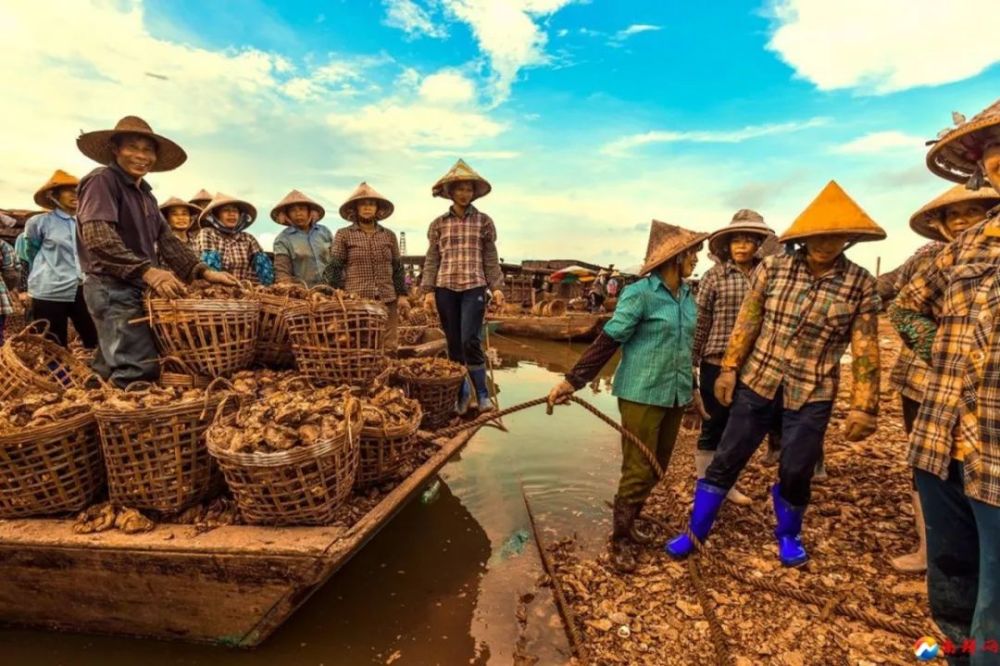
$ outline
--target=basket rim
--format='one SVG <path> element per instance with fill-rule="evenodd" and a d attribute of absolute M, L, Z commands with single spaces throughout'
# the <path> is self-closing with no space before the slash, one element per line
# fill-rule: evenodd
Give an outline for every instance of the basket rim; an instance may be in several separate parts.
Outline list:
<path fill-rule="evenodd" d="M 358 301 L 352 300 L 343 302 L 329 301 L 317 302 L 306 300 L 299 300 L 285 311 L 285 317 L 296 316 L 303 316 L 319 314 L 326 314 L 331 311 L 337 313 L 351 313 L 362 312 L 388 319 L 388 313 L 383 305 L 373 301 Z"/>
<path fill-rule="evenodd" d="M 418 377 L 406 374 L 405 370 L 407 366 L 401 365 L 398 370 L 397 373 L 400 378 L 409 383 L 426 384 L 445 384 L 465 378 L 466 372 L 464 369 L 456 374 L 443 377 Z"/>
<path fill-rule="evenodd" d="M 223 392 L 215 394 L 174 404 L 168 404 L 157 407 L 143 408 L 127 411 L 103 408 L 94 408 L 94 414 L 98 421 L 110 422 L 123 421 L 152 420 L 167 416 L 173 416 L 192 411 L 191 407 L 196 407 L 203 412 L 220 403 L 229 393 Z"/>
<path fill-rule="evenodd" d="M 0 435 L 0 447 L 15 445 L 22 445 L 26 443 L 40 443 L 41 439 L 55 434 L 62 435 L 59 439 L 78 436 L 82 431 L 82 427 L 91 422 L 96 426 L 96 412 L 92 407 L 89 411 L 64 419 L 40 426 L 20 428 L 18 432 L 13 434 Z"/>
<path fill-rule="evenodd" d="M 244 453 L 227 451 L 216 446 L 211 436 L 206 433 L 206 444 L 210 455 L 220 461 L 234 464 L 244 467 L 280 467 L 296 464 L 328 455 L 345 446 L 357 446 L 360 429 L 348 421 L 348 427 L 342 435 L 322 440 L 315 443 L 296 447 L 285 451 Z M 234 419 L 235 412 L 216 421 L 210 426 L 209 431 Z M 361 421 L 360 417 L 355 421 Z"/>
<path fill-rule="evenodd" d="M 368 438 L 392 438 L 406 436 L 414 434 L 418 431 L 421 422 L 423 418 L 423 411 L 418 401 L 411 399 L 407 399 L 415 403 L 415 410 L 408 422 L 393 427 L 377 426 L 369 426 L 363 425 L 361 429 L 361 436 Z M 362 422 L 364 423 L 363 419 L 365 406 L 362 406 Z M 368 409 L 378 409 L 369 405 Z"/>

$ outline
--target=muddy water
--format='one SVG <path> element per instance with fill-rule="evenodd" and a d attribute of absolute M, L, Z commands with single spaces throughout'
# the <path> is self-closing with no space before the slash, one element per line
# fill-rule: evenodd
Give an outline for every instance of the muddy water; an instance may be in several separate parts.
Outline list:
<path fill-rule="evenodd" d="M 565 642 L 547 590 L 535 586 L 541 570 L 522 498 L 522 488 L 529 498 L 545 541 L 576 532 L 585 549 L 600 548 L 610 520 L 604 502 L 613 496 L 620 457 L 615 433 L 578 407 L 570 405 L 549 418 L 541 407 L 506 418 L 507 434 L 491 428 L 482 430 L 419 499 L 412 502 L 260 648 L 246 651 L 171 643 L 28 631 L 0 631 L 0 663 L 13 665 L 118 666 L 210 665 L 215 666 L 338 666 L 352 664 L 510 664 L 519 643 L 521 652 L 538 657 L 541 663 L 558 663 L 566 652 Z M 575 360 L 583 347 L 529 340 L 494 339 L 492 343 L 500 359 L 494 375 L 503 407 L 543 396 Z M 617 411 L 610 393 L 611 363 L 600 379 L 579 394 L 613 416 Z M 515 617 L 519 599 L 528 600 L 524 623 Z"/>

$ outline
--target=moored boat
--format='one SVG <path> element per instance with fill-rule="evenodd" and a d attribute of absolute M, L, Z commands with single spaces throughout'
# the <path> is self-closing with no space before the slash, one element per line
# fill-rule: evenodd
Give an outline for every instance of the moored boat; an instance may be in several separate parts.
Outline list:
<path fill-rule="evenodd" d="M 593 314 L 569 314 L 557 317 L 521 316 L 507 316 L 503 315 L 491 316 L 489 320 L 498 324 L 497 333 L 504 335 L 534 338 L 559 341 L 589 342 L 594 340 L 610 318 L 609 314 L 594 315 Z"/>

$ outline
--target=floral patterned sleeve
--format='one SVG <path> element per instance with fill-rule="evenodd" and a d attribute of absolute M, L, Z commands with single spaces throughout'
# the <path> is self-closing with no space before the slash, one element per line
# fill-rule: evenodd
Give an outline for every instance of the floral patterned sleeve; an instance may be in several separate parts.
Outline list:
<path fill-rule="evenodd" d="M 913 350 L 921 359 L 930 364 L 934 339 L 937 331 L 937 322 L 935 317 L 936 305 L 943 298 L 947 285 L 947 271 L 955 262 L 958 250 L 953 242 L 940 252 L 934 262 L 915 274 L 907 285 L 901 290 L 888 310 L 890 320 L 905 344 Z"/>
<path fill-rule="evenodd" d="M 851 408 L 874 415 L 878 413 L 879 399 L 880 359 L 878 332 L 878 316 L 881 306 L 874 279 L 862 298 L 858 313 L 853 320 L 851 334 L 852 375 Z"/>
<path fill-rule="evenodd" d="M 760 332 L 764 316 L 764 305 L 767 293 L 769 260 L 763 260 L 751 274 L 749 289 L 743 301 L 722 362 L 722 368 L 739 370 L 749 356 Z"/>

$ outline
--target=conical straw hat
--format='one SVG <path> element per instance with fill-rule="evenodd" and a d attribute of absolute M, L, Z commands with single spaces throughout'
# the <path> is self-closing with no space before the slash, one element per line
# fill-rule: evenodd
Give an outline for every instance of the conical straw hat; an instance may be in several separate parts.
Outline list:
<path fill-rule="evenodd" d="M 209 214 L 217 208 L 227 204 L 233 204 L 238 206 L 242 211 L 250 216 L 250 224 L 256 219 L 257 212 L 254 206 L 247 202 L 223 193 L 216 193 L 210 202 L 201 213 L 198 219 L 200 225 L 203 223 Z"/>
<path fill-rule="evenodd" d="M 394 206 L 390 200 L 380 194 L 373 188 L 365 182 L 362 182 L 342 205 L 339 210 L 340 216 L 344 219 L 353 222 L 357 221 L 357 211 L 356 202 L 360 200 L 369 199 L 376 201 L 377 205 L 376 220 L 381 221 L 391 216 L 394 211 Z"/>
<path fill-rule="evenodd" d="M 780 238 L 781 243 L 822 235 L 841 234 L 851 236 L 852 242 L 884 239 L 886 235 L 885 231 L 869 217 L 867 213 L 834 181 L 830 181 L 821 192 L 796 219 Z"/>
<path fill-rule="evenodd" d="M 950 205 L 963 202 L 981 202 L 987 210 L 1000 203 L 1000 195 L 990 187 L 983 187 L 975 191 L 971 190 L 960 184 L 952 187 L 925 205 L 910 218 L 911 229 L 922 236 L 934 240 L 946 242 L 951 239 L 946 238 L 934 222 L 943 223 L 943 216 L 946 208 Z"/>
<path fill-rule="evenodd" d="M 773 230 L 766 225 L 762 216 L 755 211 L 748 209 L 741 209 L 735 213 L 730 223 L 725 227 L 711 234 L 709 241 L 710 252 L 717 257 L 723 257 L 727 255 L 729 238 L 731 235 L 740 233 L 747 234 L 753 234 L 761 236 L 761 242 L 768 236 L 774 234 Z"/>
<path fill-rule="evenodd" d="M 652 220 L 646 255 L 640 275 L 645 275 L 667 261 L 689 249 L 698 245 L 708 238 L 709 234 L 688 230 L 681 227 L 654 220 Z"/>
<path fill-rule="evenodd" d="M 280 224 L 286 224 L 279 219 L 279 214 L 283 208 L 296 204 L 303 204 L 317 211 L 318 215 L 317 221 L 321 220 L 325 215 L 325 208 L 298 190 L 293 189 L 271 210 L 270 215 L 271 219 Z"/>
<path fill-rule="evenodd" d="M 491 190 L 490 183 L 469 166 L 464 160 L 459 159 L 453 167 L 432 186 L 432 193 L 434 197 L 449 198 L 447 186 L 453 183 L 465 181 L 472 181 L 474 188 L 474 200 L 487 195 Z"/>
<path fill-rule="evenodd" d="M 961 122 L 954 128 L 942 131 L 933 144 L 926 158 L 927 167 L 937 175 L 953 182 L 964 183 L 978 170 L 978 163 L 989 140 L 1000 141 L 1000 98 L 967 122 Z M 957 113 L 952 115 L 956 117 L 961 118 Z"/>
<path fill-rule="evenodd" d="M 77 187 L 80 181 L 74 176 L 62 170 L 56 170 L 49 179 L 34 195 L 33 200 L 39 206 L 47 210 L 52 210 L 55 206 L 48 196 L 52 190 L 62 187 Z"/>
<path fill-rule="evenodd" d="M 198 206 L 198 202 L 205 202 L 206 205 L 213 198 L 211 193 L 204 189 L 200 189 L 188 202 Z"/>
<path fill-rule="evenodd" d="M 115 160 L 110 141 L 114 136 L 122 134 L 136 134 L 149 137 L 157 143 L 157 159 L 150 171 L 159 172 L 173 170 L 185 162 L 187 158 L 185 151 L 177 144 L 164 136 L 154 133 L 148 123 L 136 116 L 127 116 L 118 121 L 113 129 L 82 133 L 77 139 L 77 146 L 84 155 L 104 165 L 109 165 Z"/>
<path fill-rule="evenodd" d="M 188 209 L 195 220 L 201 214 L 202 208 L 194 204 L 185 201 L 177 197 L 171 197 L 158 206 L 162 214 L 166 215 L 167 209 L 175 207 L 184 207 Z"/>

